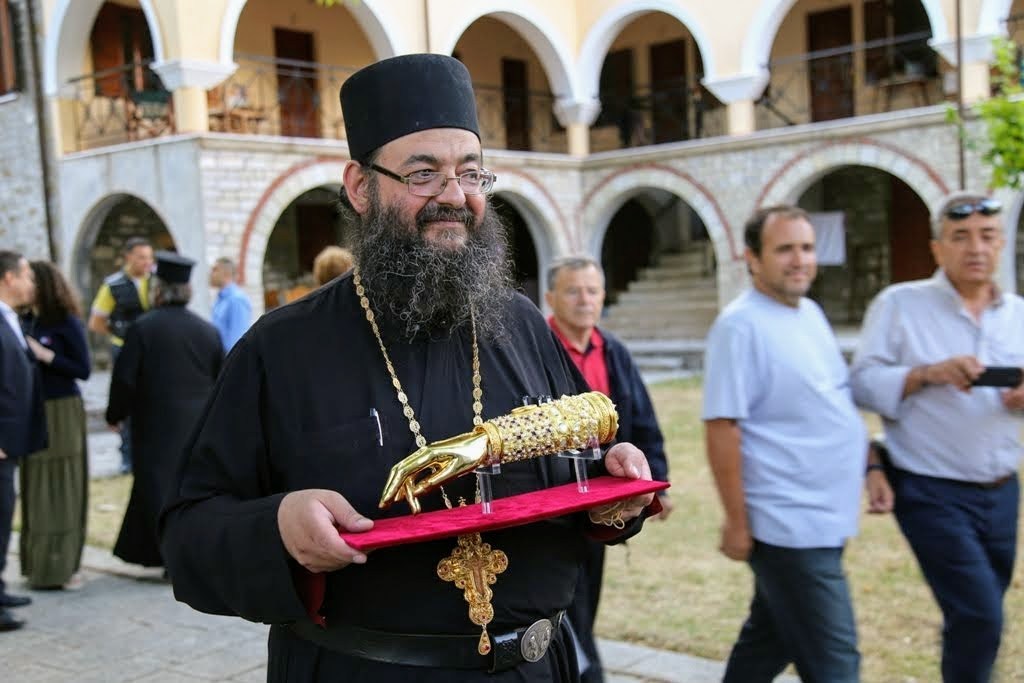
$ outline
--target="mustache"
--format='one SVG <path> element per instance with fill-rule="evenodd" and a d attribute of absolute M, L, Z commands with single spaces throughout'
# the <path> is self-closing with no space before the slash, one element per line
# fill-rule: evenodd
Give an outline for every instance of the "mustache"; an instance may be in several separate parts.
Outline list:
<path fill-rule="evenodd" d="M 459 208 L 442 206 L 437 204 L 427 204 L 416 217 L 416 225 L 418 232 L 422 233 L 427 224 L 434 222 L 458 222 L 463 224 L 469 231 L 476 225 L 476 218 L 471 210 L 466 207 Z"/>

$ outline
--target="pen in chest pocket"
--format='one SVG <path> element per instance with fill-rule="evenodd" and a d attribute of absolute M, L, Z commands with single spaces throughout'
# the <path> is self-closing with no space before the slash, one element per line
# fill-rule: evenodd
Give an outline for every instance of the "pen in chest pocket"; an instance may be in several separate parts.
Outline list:
<path fill-rule="evenodd" d="M 378 446 L 383 447 L 383 436 L 381 424 L 378 412 L 375 408 L 371 408 L 370 412 L 370 416 L 375 419 L 378 436 Z"/>

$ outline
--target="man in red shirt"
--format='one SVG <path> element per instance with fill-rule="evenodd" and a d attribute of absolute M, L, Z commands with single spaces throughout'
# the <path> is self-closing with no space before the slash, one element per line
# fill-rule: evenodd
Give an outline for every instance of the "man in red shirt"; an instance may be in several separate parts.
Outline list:
<path fill-rule="evenodd" d="M 546 302 L 552 311 L 548 323 L 592 389 L 607 394 L 616 405 L 619 416 L 617 440 L 634 443 L 647 457 L 654 480 L 668 481 L 668 468 L 661 434 L 650 398 L 637 368 L 624 345 L 610 333 L 598 329 L 605 296 L 603 269 L 597 262 L 587 257 L 569 257 L 556 261 L 548 271 Z M 592 542 L 590 555 L 582 568 L 573 604 L 568 611 L 590 665 L 582 675 L 583 683 L 602 683 L 603 674 L 593 634 L 603 574 L 604 545 Z M 672 511 L 672 504 L 667 495 L 659 494 L 663 511 L 658 517 L 665 520 Z"/>

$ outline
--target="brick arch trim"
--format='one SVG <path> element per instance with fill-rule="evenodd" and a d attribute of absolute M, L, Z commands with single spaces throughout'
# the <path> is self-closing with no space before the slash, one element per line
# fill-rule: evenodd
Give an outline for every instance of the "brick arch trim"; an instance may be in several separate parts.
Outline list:
<path fill-rule="evenodd" d="M 755 204 L 757 208 L 780 203 L 795 203 L 806 188 L 828 173 L 840 167 L 853 165 L 874 168 L 894 175 L 913 189 L 929 208 L 951 190 L 939 173 L 924 161 L 895 146 L 866 138 L 855 138 L 827 143 L 804 151 L 789 160 L 775 172 L 762 190 Z"/>
<path fill-rule="evenodd" d="M 543 225 L 532 226 L 543 230 L 543 234 L 536 234 L 532 231 L 533 240 L 542 242 L 538 251 L 547 254 L 561 254 L 570 253 L 572 241 L 571 228 L 560 208 L 546 187 L 529 173 L 516 169 L 499 167 L 493 169 L 499 180 L 496 187 L 496 194 L 513 195 L 526 204 L 527 208 L 539 218 Z"/>
<path fill-rule="evenodd" d="M 333 157 L 315 157 L 292 166 L 272 181 L 264 191 L 251 212 L 242 235 L 238 258 L 239 284 L 246 285 L 250 289 L 262 289 L 262 266 L 268 241 L 281 214 L 289 204 L 306 191 L 327 185 L 340 185 L 346 160 Z"/>
<path fill-rule="evenodd" d="M 582 204 L 584 208 L 584 226 L 590 226 L 590 234 L 580 238 L 593 252 L 598 250 L 615 211 L 628 199 L 644 189 L 658 189 L 670 192 L 684 200 L 700 217 L 714 245 L 715 256 L 719 263 L 725 263 L 740 258 L 728 221 L 721 207 L 710 191 L 689 174 L 668 166 L 653 163 L 629 166 L 609 174 L 600 180 L 584 197 Z"/>

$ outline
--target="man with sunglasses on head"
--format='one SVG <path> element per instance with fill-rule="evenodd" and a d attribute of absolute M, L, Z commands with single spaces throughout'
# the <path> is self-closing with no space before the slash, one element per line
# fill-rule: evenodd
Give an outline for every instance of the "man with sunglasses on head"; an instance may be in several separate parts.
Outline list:
<path fill-rule="evenodd" d="M 966 683 L 990 681 L 996 659 L 1003 625 L 1003 596 L 1011 580 L 1015 558 L 1019 499 L 1020 433 L 1024 412 L 1024 386 L 1017 375 L 1008 387 L 974 386 L 987 366 L 1024 367 L 1024 298 L 1001 290 L 994 279 L 1005 240 L 998 202 L 978 193 L 958 192 L 943 199 L 933 217 L 931 250 L 939 269 L 930 279 L 897 284 L 884 289 L 869 307 L 851 372 L 855 401 L 882 416 L 889 459 L 883 468 L 895 491 L 895 516 L 945 617 L 941 669 L 944 682 Z M 868 464 L 872 476 L 882 476 L 882 463 Z"/>

